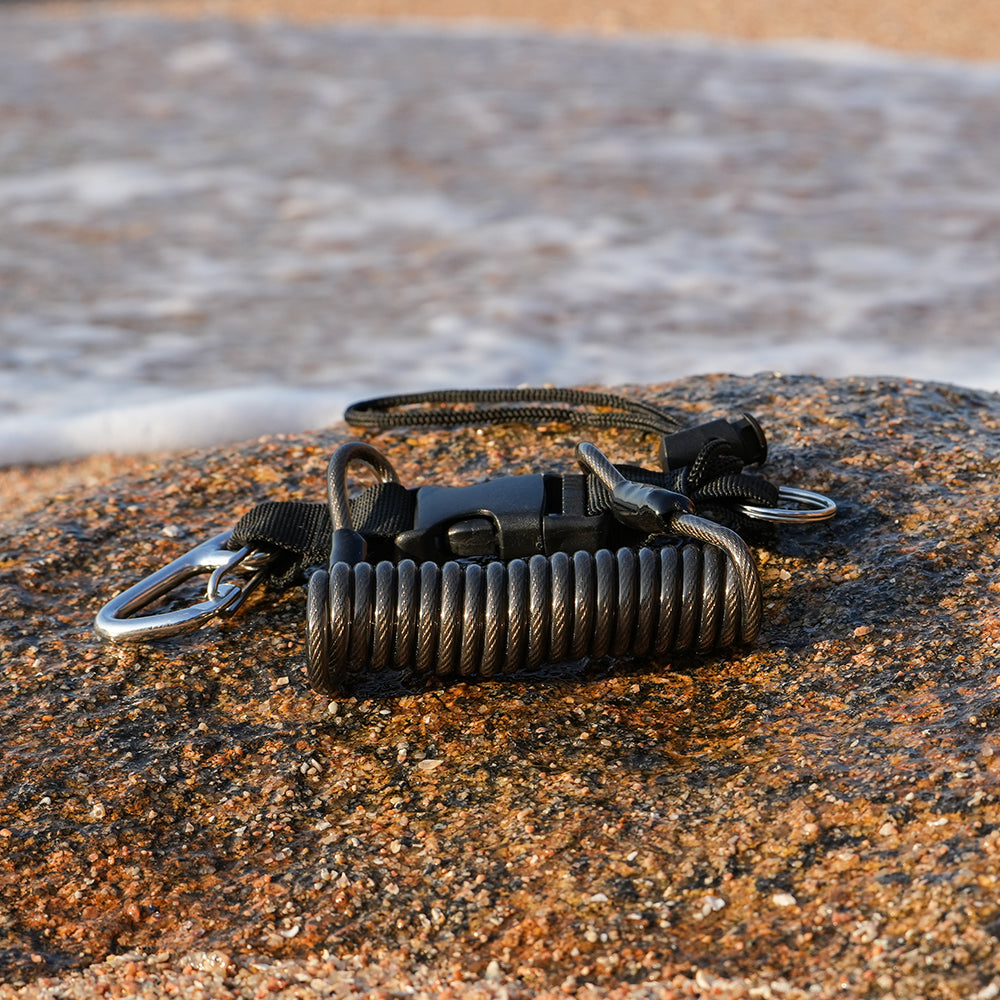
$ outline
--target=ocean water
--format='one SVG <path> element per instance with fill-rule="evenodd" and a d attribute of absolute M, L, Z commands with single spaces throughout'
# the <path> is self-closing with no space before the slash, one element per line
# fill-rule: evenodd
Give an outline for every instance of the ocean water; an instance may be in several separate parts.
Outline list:
<path fill-rule="evenodd" d="M 1000 391 L 1000 66 L 963 64 L 823 44 L 760 45 L 691 38 L 556 36 L 495 26 L 235 24 L 224 20 L 188 22 L 101 12 L 54 18 L 37 9 L 0 7 L 0 464 L 48 461 L 96 452 L 177 448 L 315 427 L 339 419 L 347 402 L 374 394 L 449 386 L 659 382 L 695 373 L 768 371 L 909 376 Z"/>

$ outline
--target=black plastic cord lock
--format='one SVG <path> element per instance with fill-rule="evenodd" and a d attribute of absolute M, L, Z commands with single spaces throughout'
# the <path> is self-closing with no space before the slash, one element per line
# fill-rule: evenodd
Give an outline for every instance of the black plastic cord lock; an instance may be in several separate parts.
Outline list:
<path fill-rule="evenodd" d="M 691 465 L 706 444 L 714 440 L 725 440 L 735 455 L 741 459 L 745 465 L 762 465 L 767 458 L 767 441 L 763 429 L 755 417 L 744 412 L 739 420 L 733 421 L 719 419 L 663 436 L 659 453 L 661 468 L 666 472 Z"/>

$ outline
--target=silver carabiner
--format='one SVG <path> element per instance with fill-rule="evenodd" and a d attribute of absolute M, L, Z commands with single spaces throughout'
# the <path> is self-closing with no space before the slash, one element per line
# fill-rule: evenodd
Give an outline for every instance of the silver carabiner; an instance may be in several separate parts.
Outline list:
<path fill-rule="evenodd" d="M 260 581 L 271 554 L 245 549 L 233 551 L 224 547 L 233 532 L 225 531 L 208 540 L 150 575 L 111 600 L 100 610 L 95 619 L 95 628 L 98 634 L 111 641 L 122 642 L 168 637 L 197 629 L 212 618 L 232 614 Z M 211 573 L 205 599 L 193 605 L 161 613 L 132 617 L 137 612 L 192 577 L 204 573 Z M 225 582 L 223 578 L 241 565 L 255 573 L 243 586 Z"/>

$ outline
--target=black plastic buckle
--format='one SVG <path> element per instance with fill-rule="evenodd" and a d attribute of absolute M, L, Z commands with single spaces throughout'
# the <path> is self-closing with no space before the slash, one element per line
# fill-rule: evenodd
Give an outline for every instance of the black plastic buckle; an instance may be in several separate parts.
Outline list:
<path fill-rule="evenodd" d="M 416 509 L 413 528 L 396 535 L 395 542 L 401 558 L 441 562 L 456 558 L 489 558 L 505 560 L 584 549 L 594 551 L 610 543 L 615 533 L 614 519 L 607 513 L 592 515 L 586 512 L 586 484 L 584 475 L 550 475 L 536 474 L 499 478 L 463 487 L 424 486 L 416 490 Z"/>

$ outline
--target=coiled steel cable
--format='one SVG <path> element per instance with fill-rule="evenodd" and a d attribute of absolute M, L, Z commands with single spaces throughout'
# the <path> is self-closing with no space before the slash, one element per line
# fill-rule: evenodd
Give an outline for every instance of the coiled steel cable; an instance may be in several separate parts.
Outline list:
<path fill-rule="evenodd" d="M 761 625 L 760 579 L 744 542 L 733 531 L 688 513 L 673 514 L 668 525 L 672 538 L 657 546 L 540 555 L 507 561 L 434 563 L 345 561 L 336 555 L 338 533 L 351 533 L 350 509 L 346 497 L 346 469 L 353 460 L 368 464 L 385 480 L 396 475 L 381 454 L 361 443 L 345 446 L 331 462 L 329 481 L 335 542 L 330 566 L 311 575 L 307 611 L 308 677 L 315 690 L 332 695 L 349 677 L 386 668 L 409 669 L 422 676 L 486 678 L 557 662 L 610 655 L 660 657 L 671 651 L 707 651 L 752 643 Z M 623 478 L 595 447 L 581 447 L 581 462 L 610 486 Z"/>
<path fill-rule="evenodd" d="M 669 526 L 678 533 L 707 543 L 724 551 L 731 561 L 738 575 L 742 593 L 749 602 L 743 613 L 748 627 L 755 637 L 759 630 L 762 614 L 762 598 L 757 570 L 749 550 L 742 538 L 735 532 L 715 522 L 686 513 L 677 513 L 670 518 Z M 577 456 L 582 465 L 597 476 L 610 490 L 629 482 L 595 446 L 587 442 L 581 442 L 577 447 Z"/>

